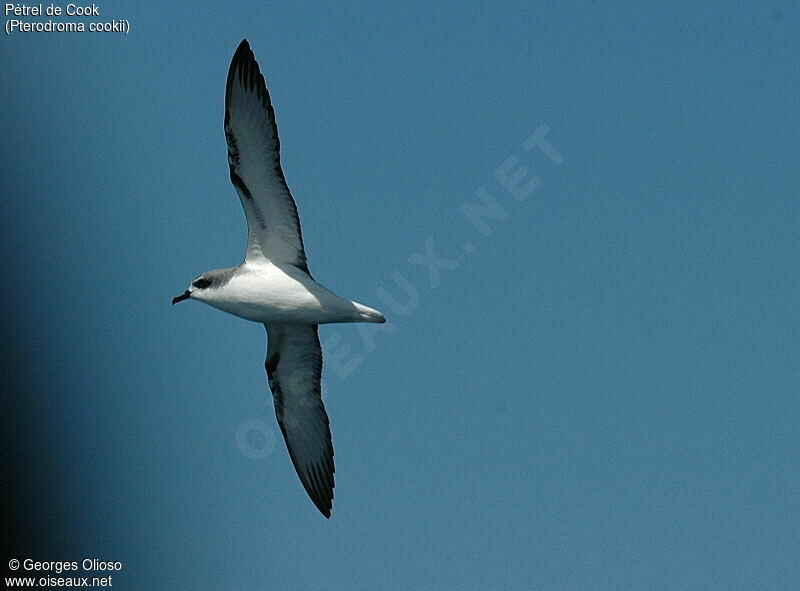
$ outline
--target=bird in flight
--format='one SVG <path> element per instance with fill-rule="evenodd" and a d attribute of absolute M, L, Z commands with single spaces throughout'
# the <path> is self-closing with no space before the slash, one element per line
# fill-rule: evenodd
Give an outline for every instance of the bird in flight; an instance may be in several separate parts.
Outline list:
<path fill-rule="evenodd" d="M 331 516 L 334 482 L 334 455 L 328 419 L 321 397 L 322 354 L 317 325 L 325 323 L 356 322 L 384 323 L 386 319 L 379 311 L 337 295 L 317 283 L 309 272 L 296 205 L 288 187 L 280 164 L 279 141 L 273 106 L 262 73 L 246 38 L 235 52 L 227 76 L 224 128 L 227 141 L 230 176 L 246 215 L 248 239 L 244 262 L 235 267 L 207 271 L 194 278 L 186 291 L 172 299 L 173 305 L 187 299 L 197 300 L 229 313 L 265 325 L 268 341 L 265 368 L 278 422 L 295 469 L 306 491 L 318 509 L 327 518 Z"/>

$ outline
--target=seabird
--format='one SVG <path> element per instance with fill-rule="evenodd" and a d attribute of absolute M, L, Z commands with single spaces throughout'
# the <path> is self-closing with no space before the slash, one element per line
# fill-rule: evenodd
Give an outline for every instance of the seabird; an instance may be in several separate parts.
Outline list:
<path fill-rule="evenodd" d="M 295 469 L 306 491 L 318 509 L 327 518 L 331 516 L 334 482 L 334 455 L 328 419 L 321 397 L 322 352 L 318 335 L 318 325 L 324 323 L 357 322 L 383 323 L 386 319 L 379 311 L 337 295 L 317 283 L 309 272 L 296 205 L 288 187 L 280 163 L 280 145 L 273 106 L 258 64 L 246 38 L 235 52 L 227 76 L 224 128 L 227 141 L 230 178 L 239 196 L 247 219 L 248 239 L 245 261 L 236 267 L 207 271 L 194 278 L 186 291 L 172 299 L 173 305 L 183 300 L 194 299 L 245 319 L 264 324 L 268 341 L 265 366 L 278 422 Z"/>

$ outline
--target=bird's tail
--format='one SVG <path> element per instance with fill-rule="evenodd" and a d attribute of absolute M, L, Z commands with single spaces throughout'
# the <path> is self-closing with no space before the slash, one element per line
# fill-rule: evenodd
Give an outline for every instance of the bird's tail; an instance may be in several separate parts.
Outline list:
<path fill-rule="evenodd" d="M 385 323 L 386 319 L 382 313 L 374 309 L 356 302 L 353 302 L 360 316 L 360 321 L 372 323 Z"/>

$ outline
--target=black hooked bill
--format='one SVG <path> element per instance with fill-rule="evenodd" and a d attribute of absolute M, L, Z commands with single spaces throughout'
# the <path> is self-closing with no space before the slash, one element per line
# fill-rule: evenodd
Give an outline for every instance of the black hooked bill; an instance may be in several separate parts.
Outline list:
<path fill-rule="evenodd" d="M 177 296 L 172 299 L 172 305 L 174 305 L 179 302 L 184 300 L 189 299 L 191 294 L 189 290 L 187 290 L 182 294 Z"/>

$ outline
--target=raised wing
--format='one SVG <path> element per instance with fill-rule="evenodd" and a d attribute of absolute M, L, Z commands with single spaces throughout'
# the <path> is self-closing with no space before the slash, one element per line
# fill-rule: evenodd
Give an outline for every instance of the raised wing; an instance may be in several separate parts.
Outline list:
<path fill-rule="evenodd" d="M 248 227 L 248 246 L 245 260 L 250 261 L 263 257 L 277 264 L 291 264 L 308 272 L 297 209 L 286 182 L 280 163 L 280 145 L 273 107 L 262 74 L 247 41 L 243 39 L 232 60 L 227 77 L 225 125 L 231 180 L 240 198 L 246 215 Z"/>
<path fill-rule="evenodd" d="M 308 495 L 325 517 L 330 517 L 334 484 L 334 455 L 328 419 L 321 397 L 322 354 L 316 325 L 281 325 L 271 324 L 266 326 L 268 341 L 266 368 L 269 384 L 273 394 L 276 415 L 295 469 Z"/>

